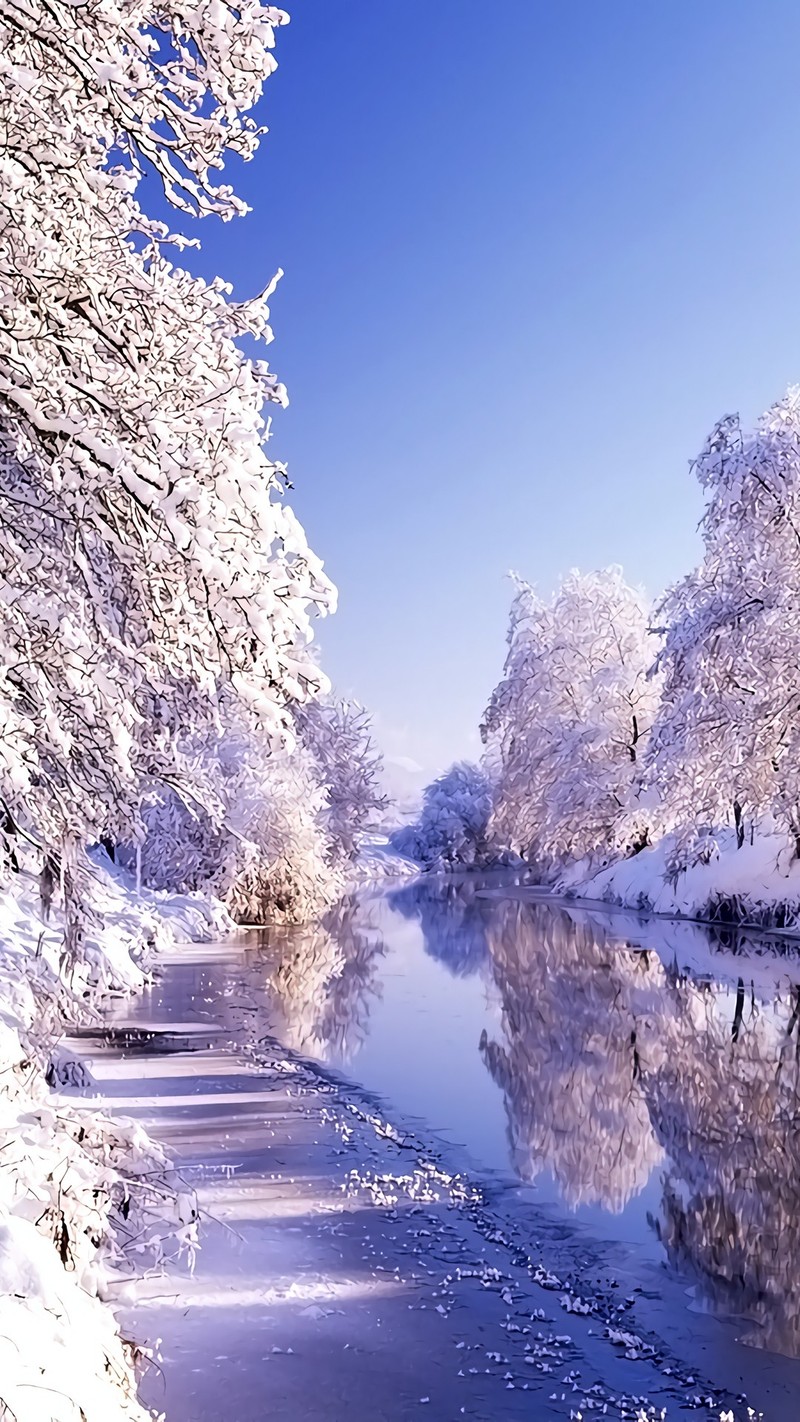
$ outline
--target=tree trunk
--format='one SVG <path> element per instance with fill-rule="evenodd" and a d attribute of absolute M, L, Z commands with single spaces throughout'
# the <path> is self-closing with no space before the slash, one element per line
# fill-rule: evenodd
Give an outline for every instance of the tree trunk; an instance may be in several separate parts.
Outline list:
<path fill-rule="evenodd" d="M 635 714 L 632 717 L 632 739 L 630 747 L 630 755 L 631 761 L 635 763 L 637 758 L 636 746 L 638 742 L 639 736 L 638 720 Z"/>
<path fill-rule="evenodd" d="M 112 863 L 116 863 L 115 854 L 115 841 L 108 835 L 101 835 L 99 839 L 99 843 L 106 853 Z"/>
<path fill-rule="evenodd" d="M 737 850 L 744 846 L 745 832 L 741 803 L 736 799 L 733 803 L 734 818 L 736 831 Z"/>
<path fill-rule="evenodd" d="M 16 841 L 16 827 L 7 807 L 3 807 L 0 813 L 0 833 L 5 839 L 8 861 L 13 872 L 19 873 L 19 863 L 15 847 Z"/>
<path fill-rule="evenodd" d="M 732 1042 L 736 1043 L 739 1037 L 743 1016 L 745 996 L 743 979 L 739 978 L 738 983 L 734 1018 L 732 1026 Z"/>

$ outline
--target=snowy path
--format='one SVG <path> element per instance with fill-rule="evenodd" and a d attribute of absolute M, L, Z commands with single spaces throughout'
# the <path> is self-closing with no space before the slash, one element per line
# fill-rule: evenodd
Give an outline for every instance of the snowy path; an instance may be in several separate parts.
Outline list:
<path fill-rule="evenodd" d="M 694 1411 L 683 1404 L 697 1389 L 676 1384 L 647 1359 L 622 1359 L 596 1318 L 565 1314 L 555 1291 L 532 1281 L 529 1262 L 500 1240 L 486 1239 L 486 1214 L 451 1199 L 452 1190 L 412 1151 L 380 1136 L 366 1113 L 339 1088 L 265 1044 L 257 1062 L 246 1041 L 254 1010 L 241 948 L 188 946 L 165 969 L 161 983 L 117 1017 L 109 1043 L 90 1046 L 94 1079 L 110 1110 L 138 1117 L 165 1146 L 196 1190 L 206 1219 L 194 1274 L 180 1264 L 138 1286 L 136 1304 L 123 1309 L 123 1326 L 141 1342 L 163 1339 L 161 1366 L 144 1381 L 144 1399 L 176 1422 L 259 1422 L 263 1419 L 346 1422 L 355 1408 L 363 1419 L 549 1419 L 577 1417 L 719 1417 L 723 1399 Z M 404 1184 L 369 1188 L 369 1175 L 410 1177 Z M 440 1201 L 418 1201 L 433 1189 Z"/>

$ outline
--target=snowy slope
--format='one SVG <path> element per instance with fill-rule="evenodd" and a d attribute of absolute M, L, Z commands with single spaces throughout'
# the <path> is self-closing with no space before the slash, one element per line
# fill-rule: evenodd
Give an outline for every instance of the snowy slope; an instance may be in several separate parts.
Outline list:
<path fill-rule="evenodd" d="M 761 833 L 737 849 L 734 831 L 721 829 L 710 846 L 708 862 L 697 862 L 678 874 L 669 873 L 671 837 L 666 835 L 658 844 L 631 857 L 613 863 L 595 873 L 587 873 L 586 866 L 577 865 L 561 878 L 558 888 L 579 899 L 603 901 L 658 914 L 712 920 L 724 919 L 800 932 L 800 864 L 786 835 L 775 833 Z"/>

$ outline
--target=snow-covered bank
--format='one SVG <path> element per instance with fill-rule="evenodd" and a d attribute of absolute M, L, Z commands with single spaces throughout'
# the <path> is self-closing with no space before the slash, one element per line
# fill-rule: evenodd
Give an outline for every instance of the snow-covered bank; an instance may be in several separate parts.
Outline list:
<path fill-rule="evenodd" d="M 21 1422 L 112 1422 L 150 1417 L 136 1399 L 135 1346 L 120 1336 L 113 1313 L 104 1301 L 109 1279 L 123 1267 L 131 1271 L 137 1258 L 150 1264 L 160 1253 L 191 1248 L 196 1227 L 194 1201 L 181 1190 L 161 1149 L 132 1121 L 114 1118 L 62 1093 L 65 1086 L 86 1084 L 86 1067 L 60 1045 L 63 1031 L 97 1019 L 97 1008 L 105 997 L 135 993 L 146 981 L 148 960 L 155 949 L 175 939 L 219 936 L 232 926 L 222 907 L 196 899 L 134 893 L 131 886 L 98 863 L 92 871 L 90 919 L 77 963 L 68 960 L 59 913 L 44 917 L 36 876 L 23 868 L 0 893 L 0 1415 Z"/>
<path fill-rule="evenodd" d="M 596 872 L 587 871 L 586 864 L 574 866 L 557 880 L 557 891 L 581 900 L 598 901 L 649 913 L 709 921 L 756 925 L 785 933 L 800 933 L 800 863 L 786 834 L 762 833 L 738 847 L 734 830 L 720 830 L 708 844 L 708 856 L 676 873 L 670 866 L 674 846 L 671 835 L 629 858 L 618 860 Z"/>

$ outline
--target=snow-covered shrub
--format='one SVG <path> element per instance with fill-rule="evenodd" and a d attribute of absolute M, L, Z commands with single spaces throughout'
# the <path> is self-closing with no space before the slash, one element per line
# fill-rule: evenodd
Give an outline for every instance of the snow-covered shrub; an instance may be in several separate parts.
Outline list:
<path fill-rule="evenodd" d="M 239 922 L 306 922 L 341 894 L 346 870 L 355 859 L 375 816 L 386 804 L 379 788 L 380 758 L 373 745 L 369 717 L 359 706 L 332 698 L 295 709 L 293 743 L 277 749 L 267 741 L 240 701 L 229 695 L 219 699 L 216 721 L 179 742 L 185 782 L 201 788 L 197 799 L 178 788 L 154 782 L 142 804 L 147 836 L 139 854 L 144 883 L 159 889 L 208 890 L 223 899 Z"/>
<path fill-rule="evenodd" d="M 479 861 L 484 850 L 486 829 L 492 809 L 491 787 L 481 768 L 468 762 L 458 762 L 425 788 L 420 815 L 415 824 L 400 826 L 391 837 L 391 845 L 396 852 L 416 861 L 427 869 L 451 869 L 471 865 Z"/>
<path fill-rule="evenodd" d="M 482 725 L 486 769 L 494 789 L 494 807 L 489 833 L 493 845 L 518 852 L 544 870 L 570 860 L 634 851 L 647 841 L 648 819 L 640 800 L 642 759 L 658 701 L 658 680 L 648 676 L 659 645 L 648 630 L 648 608 L 642 594 L 627 585 L 618 567 L 589 574 L 569 573 L 549 602 L 539 598 L 529 584 L 517 581 L 511 612 L 504 677 L 493 694 Z"/>
<path fill-rule="evenodd" d="M 339 897 L 344 883 L 338 868 L 333 864 L 330 842 L 325 830 L 323 815 L 325 796 L 315 777 L 313 765 L 299 750 L 275 759 L 263 786 L 263 803 L 248 820 L 237 823 L 237 834 L 243 834 L 247 840 L 239 840 L 234 860 L 235 870 L 226 869 L 230 884 L 221 895 L 237 922 L 308 922 Z"/>
<path fill-rule="evenodd" d="M 206 787 L 202 803 L 195 802 L 173 788 L 155 784 L 144 801 L 142 813 L 147 833 L 138 855 L 143 882 L 152 888 L 183 891 L 204 890 L 222 899 L 238 922 L 306 922 L 339 895 L 342 886 L 325 826 L 326 795 L 319 781 L 316 762 L 302 744 L 273 750 L 235 700 L 227 699 L 216 726 L 197 733 L 182 743 L 182 754 Z"/>

